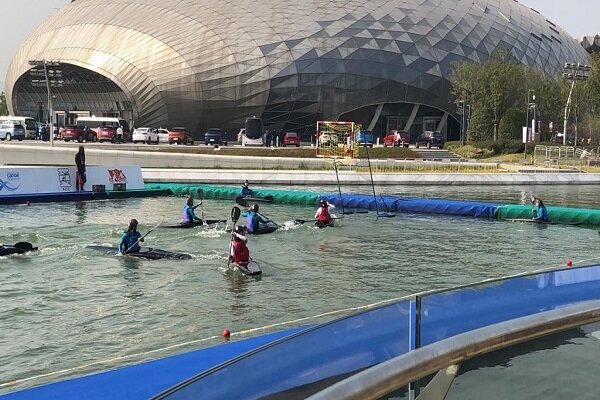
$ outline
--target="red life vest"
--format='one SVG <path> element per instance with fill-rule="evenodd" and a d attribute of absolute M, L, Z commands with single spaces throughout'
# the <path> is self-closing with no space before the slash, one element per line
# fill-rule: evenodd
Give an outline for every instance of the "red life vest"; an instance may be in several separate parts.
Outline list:
<path fill-rule="evenodd" d="M 233 251 L 234 255 L 233 258 L 233 262 L 237 264 L 241 263 L 245 263 L 249 262 L 250 257 L 248 248 L 244 242 L 240 240 L 233 240 Z"/>
<path fill-rule="evenodd" d="M 321 211 L 318 217 L 318 221 L 324 223 L 329 223 L 331 220 L 332 219 L 330 214 L 329 211 L 329 207 L 327 206 L 323 207 L 321 207 Z"/>

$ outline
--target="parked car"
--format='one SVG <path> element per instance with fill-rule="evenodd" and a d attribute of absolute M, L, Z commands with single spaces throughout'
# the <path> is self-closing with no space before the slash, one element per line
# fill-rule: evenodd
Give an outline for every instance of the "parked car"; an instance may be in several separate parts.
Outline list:
<path fill-rule="evenodd" d="M 320 134 L 317 140 L 319 146 L 337 146 L 338 144 L 338 140 L 337 136 L 333 135 L 332 132 L 326 131 L 325 131 L 321 133 Z"/>
<path fill-rule="evenodd" d="M 67 125 L 62 131 L 62 138 L 66 143 L 72 140 L 81 143 L 84 141 L 90 141 L 97 142 L 97 134 L 92 130 L 88 129 L 86 133 L 85 127 L 74 125 Z"/>
<path fill-rule="evenodd" d="M 394 131 L 386 136 L 385 135 L 383 142 L 385 148 L 389 146 L 394 147 L 399 147 L 401 146 L 407 148 L 409 147 L 410 140 L 410 136 L 408 132 L 402 131 Z"/>
<path fill-rule="evenodd" d="M 159 142 L 159 138 L 158 133 L 155 129 L 151 128 L 142 127 L 134 129 L 132 136 L 132 140 L 134 144 L 140 142 L 149 144 L 153 143 L 158 144 Z"/>
<path fill-rule="evenodd" d="M 438 147 L 439 149 L 443 148 L 445 141 L 443 133 L 435 131 L 424 131 L 416 140 L 415 144 L 416 148 L 419 148 L 421 144 L 425 146 L 429 149 L 434 146 Z"/>
<path fill-rule="evenodd" d="M 3 122 L 0 126 L 0 140 L 5 140 L 10 141 L 14 139 L 21 141 L 25 139 L 26 135 L 26 131 L 23 125 L 10 122 Z"/>
<path fill-rule="evenodd" d="M 168 136 L 168 143 L 171 144 L 175 143 L 182 144 L 189 144 L 193 146 L 194 142 L 193 138 L 186 128 L 182 127 L 174 127 L 169 131 Z"/>
<path fill-rule="evenodd" d="M 374 137 L 372 132 L 370 131 L 365 130 L 361 130 L 356 133 L 356 141 L 359 145 L 373 147 Z"/>
<path fill-rule="evenodd" d="M 209 129 L 208 129 L 204 136 L 204 141 L 205 145 L 222 145 L 227 146 L 227 140 L 225 140 L 225 133 L 218 128 L 211 128 Z"/>
<path fill-rule="evenodd" d="M 158 128 L 156 131 L 158 136 L 158 143 L 168 143 L 168 137 L 169 131 L 166 129 L 162 128 Z"/>
<path fill-rule="evenodd" d="M 112 143 L 116 143 L 116 128 L 111 126 L 105 126 L 103 127 L 99 127 L 97 131 L 97 138 L 99 142 L 103 142 L 108 141 Z"/>
<path fill-rule="evenodd" d="M 301 146 L 300 145 L 300 139 L 299 135 L 295 132 L 286 132 L 283 139 L 283 147 L 285 147 L 289 145 L 294 145 L 297 147 Z"/>

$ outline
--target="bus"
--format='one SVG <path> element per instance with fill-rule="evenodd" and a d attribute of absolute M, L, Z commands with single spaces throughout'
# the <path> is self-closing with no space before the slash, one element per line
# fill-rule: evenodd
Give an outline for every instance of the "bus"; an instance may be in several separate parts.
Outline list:
<path fill-rule="evenodd" d="M 76 125 L 81 128 L 87 127 L 87 128 L 96 132 L 97 133 L 98 128 L 107 126 L 117 128 L 120 126 L 122 127 L 125 141 L 129 141 L 131 137 L 131 134 L 128 122 L 124 119 L 112 117 L 95 117 L 79 116 L 76 121 Z"/>
<path fill-rule="evenodd" d="M 263 127 L 262 118 L 253 117 L 246 119 L 245 124 L 245 128 L 244 132 L 242 136 L 242 146 L 263 146 Z"/>
<path fill-rule="evenodd" d="M 17 123 L 21 125 L 25 128 L 25 139 L 31 139 L 36 140 L 38 133 L 38 124 L 35 119 L 31 117 L 11 116 L 0 116 L 0 123 L 7 122 L 11 122 L 17 124 Z"/>

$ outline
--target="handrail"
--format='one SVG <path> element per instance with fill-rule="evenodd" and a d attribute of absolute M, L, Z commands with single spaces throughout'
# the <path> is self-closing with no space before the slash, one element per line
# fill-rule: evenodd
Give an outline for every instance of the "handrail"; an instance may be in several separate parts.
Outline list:
<path fill-rule="evenodd" d="M 432 374 L 451 365 L 460 363 L 483 354 L 594 322 L 600 321 L 600 300 L 593 300 L 504 322 L 457 335 L 399 356 L 356 374 L 329 387 L 309 397 L 310 400 L 325 400 L 331 399 L 350 400 L 377 399 L 421 378 Z"/>

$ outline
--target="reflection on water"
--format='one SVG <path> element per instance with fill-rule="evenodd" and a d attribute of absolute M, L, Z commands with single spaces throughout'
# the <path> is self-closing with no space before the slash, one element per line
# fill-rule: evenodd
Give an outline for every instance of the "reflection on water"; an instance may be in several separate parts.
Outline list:
<path fill-rule="evenodd" d="M 146 236 L 145 245 L 194 255 L 192 260 L 147 260 L 130 257 L 113 257 L 85 249 L 87 245 L 115 246 L 131 218 L 140 220 L 139 231 L 145 233 L 164 218 L 164 225 L 179 222 L 182 198 L 171 197 L 0 207 L 0 218 L 3 222 L 0 242 L 30 241 L 41 250 L 30 255 L 0 258 L 0 319 L 2 323 L 0 382 L 83 364 L 81 359 L 97 360 L 150 350 L 218 334 L 225 328 L 238 331 L 398 297 L 429 289 L 449 287 L 541 268 L 563 265 L 568 257 L 575 261 L 597 257 L 598 231 L 558 225 L 544 226 L 434 215 L 400 214 L 393 218 L 375 219 L 375 213 L 347 215 L 336 228 L 316 229 L 308 224 L 250 238 L 249 249 L 266 274 L 259 280 L 234 272 L 224 272 L 230 237 L 223 229 L 158 229 Z M 378 193 L 394 193 L 409 197 L 430 197 L 518 203 L 524 194 L 541 195 L 546 204 L 584 206 L 597 203 L 599 187 L 397 187 L 377 187 Z M 316 207 L 269 204 L 260 207 L 267 216 L 280 224 L 297 219 L 312 219 Z M 207 217 L 229 219 L 233 201 L 204 201 L 203 208 Z M 341 189 L 358 191 L 367 189 L 354 187 Z M 32 353 L 22 350 L 30 347 L 38 349 Z M 324 191 L 336 192 L 335 186 Z"/>

